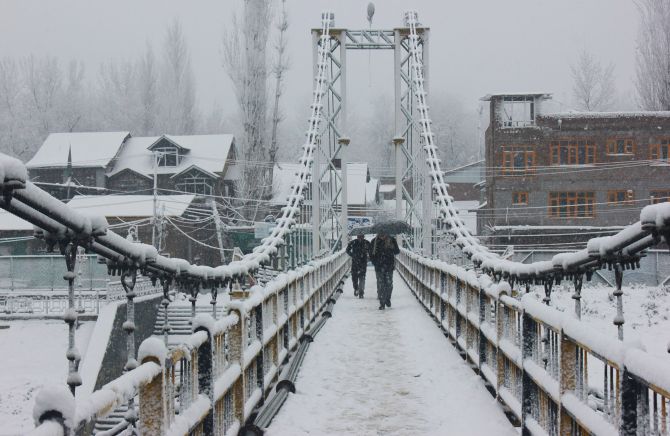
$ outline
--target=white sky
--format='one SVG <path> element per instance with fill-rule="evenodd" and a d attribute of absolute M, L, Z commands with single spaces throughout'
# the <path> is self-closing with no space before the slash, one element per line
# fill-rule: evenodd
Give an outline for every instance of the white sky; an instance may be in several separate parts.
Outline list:
<path fill-rule="evenodd" d="M 373 28 L 391 28 L 400 24 L 403 11 L 412 8 L 418 10 L 420 21 L 431 27 L 431 91 L 456 95 L 468 106 L 476 109 L 479 97 L 494 91 L 554 91 L 556 100 L 569 102 L 571 81 L 569 65 L 584 47 L 606 63 L 613 62 L 616 66 L 617 85 L 624 99 L 630 99 L 634 75 L 635 39 L 637 28 L 637 13 L 632 0 L 476 0 L 464 1 L 428 0 L 377 0 Z M 89 79 L 96 76 L 99 63 L 111 60 L 133 58 L 144 49 L 146 40 L 159 46 L 169 21 L 178 16 L 188 41 L 198 85 L 198 97 L 206 109 L 213 101 L 222 102 L 226 113 L 234 110 L 230 85 L 220 63 L 220 49 L 222 32 L 239 0 L 107 0 L 0 0 L 0 55 L 51 54 L 64 59 L 76 58 L 85 62 Z M 308 108 L 290 104 L 291 100 L 306 101 L 311 91 L 311 54 L 309 30 L 319 25 L 320 12 L 327 8 L 334 10 L 337 27 L 366 28 L 366 0 L 286 0 L 290 16 L 289 51 L 292 64 L 288 76 L 286 106 L 292 110 L 302 110 L 307 118 Z M 372 54 L 372 72 L 368 68 L 368 53 L 355 52 L 349 60 L 349 95 L 353 108 L 368 101 L 369 96 L 392 90 L 392 57 L 390 52 Z"/>

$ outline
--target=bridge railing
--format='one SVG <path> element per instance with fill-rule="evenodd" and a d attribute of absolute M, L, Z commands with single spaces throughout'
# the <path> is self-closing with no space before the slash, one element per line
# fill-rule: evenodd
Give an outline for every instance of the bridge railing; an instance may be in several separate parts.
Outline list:
<path fill-rule="evenodd" d="M 670 430 L 670 375 L 667 369 L 667 361 L 650 354 L 636 346 L 598 332 L 571 313 L 563 313 L 545 304 L 531 293 L 519 298 L 512 296 L 511 287 L 504 281 L 495 283 L 487 276 L 439 261 L 426 259 L 403 249 L 397 263 L 398 271 L 419 300 L 456 345 L 462 355 L 477 371 L 499 400 L 530 434 L 667 434 Z"/>
<path fill-rule="evenodd" d="M 247 291 L 237 290 L 232 292 L 227 315 L 217 321 L 207 314 L 199 314 L 193 321 L 194 333 L 183 342 L 168 351 L 163 341 L 155 337 L 147 339 L 141 344 L 138 354 L 139 366 L 95 392 L 82 404 L 76 403 L 76 427 L 82 429 L 99 417 L 103 417 L 135 396 L 139 394 L 139 429 L 142 434 L 172 434 L 177 435 L 234 434 L 269 393 L 271 384 L 279 378 L 279 371 L 289 352 L 296 347 L 329 299 L 342 283 L 349 266 L 349 258 L 342 251 L 290 272 L 281 274 L 264 286 L 255 286 Z M 54 417 L 64 417 L 66 422 L 72 422 L 57 403 L 47 407 L 40 405 L 38 421 L 43 421 L 36 432 L 53 425 Z M 125 426 L 136 424 L 125 422 Z"/>

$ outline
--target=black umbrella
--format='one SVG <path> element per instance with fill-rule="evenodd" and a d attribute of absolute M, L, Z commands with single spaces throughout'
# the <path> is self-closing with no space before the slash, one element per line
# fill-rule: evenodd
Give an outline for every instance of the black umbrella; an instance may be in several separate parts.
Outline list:
<path fill-rule="evenodd" d="M 355 227 L 350 230 L 349 235 L 353 236 L 370 234 L 375 233 L 371 230 L 373 226 L 357 226 L 359 227 Z"/>
<path fill-rule="evenodd" d="M 402 233 L 410 233 L 412 229 L 405 221 L 397 220 L 389 220 L 374 224 L 373 226 L 369 227 L 369 233 L 382 233 L 390 235 L 394 235 Z"/>

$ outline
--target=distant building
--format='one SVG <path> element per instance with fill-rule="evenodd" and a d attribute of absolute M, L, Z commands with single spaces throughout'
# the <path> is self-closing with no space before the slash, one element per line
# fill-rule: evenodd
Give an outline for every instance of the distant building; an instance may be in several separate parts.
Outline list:
<path fill-rule="evenodd" d="M 71 133 L 54 133 L 49 135 L 33 157 L 26 164 L 32 181 L 39 184 L 45 190 L 60 199 L 68 197 L 67 185 L 78 185 L 84 187 L 107 188 L 107 173 L 113 169 L 121 147 L 131 137 L 130 132 L 125 132 L 93 132 Z M 87 193 L 94 192 L 96 189 L 79 188 Z M 75 195 L 76 188 L 72 188 L 69 197 Z"/>
<path fill-rule="evenodd" d="M 444 171 L 444 179 L 449 185 L 449 194 L 453 197 L 455 201 L 479 201 L 482 195 L 481 190 L 481 184 L 484 180 L 485 168 L 485 162 L 482 160 Z"/>
<path fill-rule="evenodd" d="M 639 210 L 645 205 L 668 200 L 670 196 L 670 112 L 564 113 L 542 114 L 542 108 L 552 96 L 546 93 L 490 94 L 481 100 L 490 102 L 490 124 L 486 132 L 486 154 L 485 201 L 478 215 L 479 233 L 495 236 L 488 242 L 502 246 L 508 244 L 516 245 L 581 244 L 590 237 L 608 234 L 639 219 Z"/>
<path fill-rule="evenodd" d="M 381 204 L 380 187 L 379 180 L 370 176 L 369 168 L 367 163 L 347 163 L 347 201 L 349 216 L 367 216 L 376 214 L 380 210 Z M 273 172 L 273 190 L 271 202 L 276 208 L 284 205 L 289 194 L 296 175 L 303 165 L 293 163 L 276 163 Z M 311 185 L 306 193 L 306 203 L 311 205 Z M 328 189 L 327 182 L 324 182 L 324 190 Z M 339 189 L 339 184 L 335 189 Z"/>
<path fill-rule="evenodd" d="M 31 180 L 60 199 L 68 199 L 77 194 L 92 194 L 118 191 L 139 194 L 150 194 L 153 188 L 154 166 L 157 176 L 157 185 L 162 194 L 187 193 L 203 195 L 231 196 L 239 173 L 235 164 L 236 152 L 233 135 L 200 135 L 178 136 L 166 135 L 155 137 L 132 137 L 129 132 L 92 132 L 88 133 L 56 133 L 49 136 L 35 155 L 26 165 L 30 173 Z"/>

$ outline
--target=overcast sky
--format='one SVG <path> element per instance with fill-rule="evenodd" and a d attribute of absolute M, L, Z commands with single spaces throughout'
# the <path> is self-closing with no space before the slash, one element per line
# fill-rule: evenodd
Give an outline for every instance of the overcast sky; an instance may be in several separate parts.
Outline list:
<path fill-rule="evenodd" d="M 591 51 L 604 63 L 614 62 L 618 89 L 625 99 L 630 99 L 634 76 L 635 40 L 637 29 L 637 13 L 632 0 L 479 0 L 459 1 L 437 0 L 377 0 L 373 28 L 390 28 L 400 25 L 403 11 L 410 8 L 418 10 L 420 21 L 431 28 L 430 65 L 431 91 L 455 95 L 475 110 L 480 96 L 496 91 L 553 91 L 557 100 L 569 103 L 571 81 L 569 65 L 583 48 Z M 96 77 L 99 63 L 111 60 L 135 58 L 144 48 L 147 41 L 159 46 L 169 22 L 176 17 L 181 21 L 189 45 L 198 86 L 198 96 L 205 109 L 215 101 L 222 102 L 227 113 L 233 110 L 231 86 L 220 63 L 221 34 L 240 0 L 107 0 L 0 0 L 0 56 L 51 54 L 63 59 L 75 58 L 85 62 L 88 78 Z M 365 0 L 287 0 L 290 21 L 289 51 L 292 64 L 288 75 L 287 100 L 306 101 L 311 91 L 311 55 L 309 30 L 319 25 L 320 11 L 330 8 L 335 12 L 336 27 L 367 28 Z M 355 52 L 349 60 L 349 92 L 354 108 L 364 107 L 369 96 L 392 91 L 392 52 L 373 52 L 370 64 L 367 53 Z M 306 105 L 303 109 L 305 119 L 309 111 Z"/>

